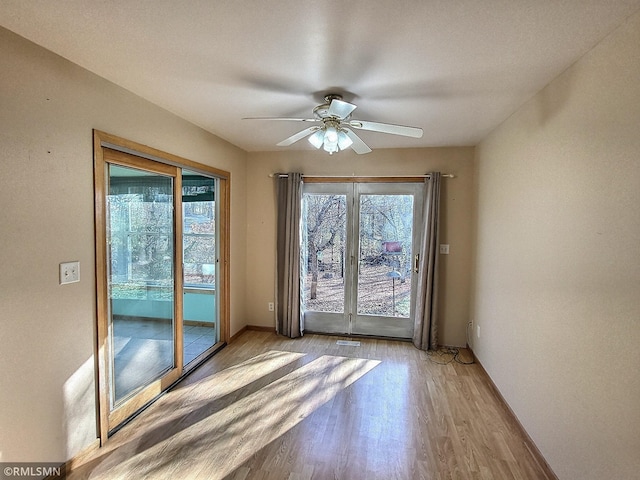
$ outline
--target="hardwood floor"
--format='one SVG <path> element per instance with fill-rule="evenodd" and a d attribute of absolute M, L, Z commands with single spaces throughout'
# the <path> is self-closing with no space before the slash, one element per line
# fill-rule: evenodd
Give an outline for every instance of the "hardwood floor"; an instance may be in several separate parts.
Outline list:
<path fill-rule="evenodd" d="M 556 478 L 531 454 L 525 436 L 492 389 L 489 381 L 479 365 L 439 364 L 409 343 L 360 338 L 361 347 L 336 345 L 337 337 L 309 335 L 294 341 L 265 332 L 247 331 L 112 437 L 102 449 L 68 474 L 70 480 L 89 478 L 104 479 L 286 479 L 293 480 L 316 479 L 551 479 Z"/>

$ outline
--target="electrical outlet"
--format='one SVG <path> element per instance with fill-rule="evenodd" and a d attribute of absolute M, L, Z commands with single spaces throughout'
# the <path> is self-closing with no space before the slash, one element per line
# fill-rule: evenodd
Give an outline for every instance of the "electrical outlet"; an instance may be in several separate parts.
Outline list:
<path fill-rule="evenodd" d="M 439 251 L 440 254 L 444 254 L 448 255 L 449 253 L 449 244 L 440 244 Z"/>
<path fill-rule="evenodd" d="M 73 262 L 66 262 L 60 264 L 60 283 L 61 285 L 78 282 L 80 281 L 80 265 L 78 260 Z"/>
<path fill-rule="evenodd" d="M 273 312 L 274 310 L 274 304 L 273 302 L 269 302 L 268 305 L 268 310 Z"/>

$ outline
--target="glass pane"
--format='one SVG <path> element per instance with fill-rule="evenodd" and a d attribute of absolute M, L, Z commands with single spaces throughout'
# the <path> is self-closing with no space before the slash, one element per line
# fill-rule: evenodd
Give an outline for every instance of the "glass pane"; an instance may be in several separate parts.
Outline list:
<path fill-rule="evenodd" d="M 118 404 L 174 367 L 174 266 L 173 178 L 124 167 L 109 165 L 109 193 L 107 199 L 107 221 L 108 289 L 110 309 L 110 330 L 113 362 L 111 373 L 113 404 Z"/>
<path fill-rule="evenodd" d="M 218 342 L 219 334 L 216 319 L 216 254 L 215 179 L 184 171 L 182 179 L 183 187 L 182 197 L 183 203 L 183 248 L 184 280 L 183 365 L 187 365 Z"/>
<path fill-rule="evenodd" d="M 307 194 L 303 195 L 303 246 L 302 250 L 303 307 L 307 311 L 343 313 L 345 301 L 345 274 L 346 208 L 346 195 Z"/>
<path fill-rule="evenodd" d="M 360 195 L 359 256 L 357 314 L 364 314 L 407 318 L 410 314 L 413 209 L 413 195 Z"/>

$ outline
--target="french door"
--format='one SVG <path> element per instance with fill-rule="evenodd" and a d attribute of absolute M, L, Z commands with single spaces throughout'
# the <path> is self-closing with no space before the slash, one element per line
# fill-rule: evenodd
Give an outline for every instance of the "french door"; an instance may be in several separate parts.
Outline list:
<path fill-rule="evenodd" d="M 311 332 L 401 338 L 411 338 L 413 334 L 413 316 L 416 291 L 416 270 L 420 228 L 422 184 L 416 183 L 305 183 L 303 194 L 302 299 L 304 314 L 305 330 Z"/>
<path fill-rule="evenodd" d="M 219 259 L 228 259 L 228 240 L 219 233 L 226 230 L 228 202 L 225 179 L 213 175 L 204 167 L 188 161 L 189 170 L 175 163 L 176 156 L 168 163 L 161 162 L 157 150 L 145 155 L 113 148 L 96 133 L 95 187 L 96 191 L 96 273 L 98 317 L 98 366 L 100 393 L 100 435 L 103 442 L 112 431 L 174 383 L 187 371 L 223 345 L 228 339 L 228 294 L 220 295 L 228 277 L 228 270 Z"/>

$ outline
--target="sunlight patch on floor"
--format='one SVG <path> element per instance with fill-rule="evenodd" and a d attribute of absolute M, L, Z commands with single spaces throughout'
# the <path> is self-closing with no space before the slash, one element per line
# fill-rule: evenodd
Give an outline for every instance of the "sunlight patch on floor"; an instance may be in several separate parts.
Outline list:
<path fill-rule="evenodd" d="M 241 389 L 289 364 L 294 362 L 305 356 L 306 354 L 273 350 L 253 357 L 245 361 L 222 370 L 194 383 L 177 387 L 181 394 L 180 403 L 173 406 L 168 416 L 164 408 L 158 414 L 154 411 L 149 411 L 140 418 L 141 424 L 147 424 L 157 427 L 159 422 L 166 422 L 179 417 L 195 410 L 205 404 L 214 402 Z M 173 402 L 169 393 L 169 398 L 165 399 L 165 405 Z"/>
<path fill-rule="evenodd" d="M 142 452 L 135 448 L 128 449 L 130 454 L 118 459 L 110 458 L 111 469 L 103 469 L 101 465 L 93 471 L 92 478 L 98 478 L 102 474 L 106 478 L 148 477 L 157 478 L 204 478 L 211 479 L 224 478 L 257 452 L 295 426 L 349 385 L 355 382 L 378 365 L 380 361 L 332 356 L 322 356 L 244 397 L 178 431 L 174 435 L 150 446 Z M 226 381 L 234 382 L 233 369 L 229 370 L 225 382 L 219 377 L 214 383 L 230 391 L 232 386 L 223 386 Z M 260 366 L 244 366 L 243 376 L 247 376 L 249 370 L 256 370 L 254 376 L 260 375 Z M 206 395 L 206 389 L 194 390 L 195 395 Z M 114 452 L 113 457 L 120 457 L 120 452 Z"/>

